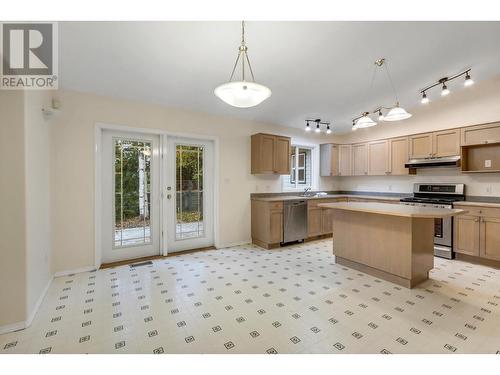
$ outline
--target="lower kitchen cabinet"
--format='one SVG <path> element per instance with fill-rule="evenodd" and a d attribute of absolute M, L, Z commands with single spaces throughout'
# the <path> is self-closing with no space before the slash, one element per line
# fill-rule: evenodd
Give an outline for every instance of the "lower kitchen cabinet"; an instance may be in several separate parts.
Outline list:
<path fill-rule="evenodd" d="M 313 237 L 318 236 L 322 234 L 322 213 L 323 209 L 319 207 L 314 207 L 316 208 L 308 208 L 308 237 Z"/>
<path fill-rule="evenodd" d="M 457 204 L 453 208 L 460 208 L 468 211 L 468 215 L 460 215 L 454 218 L 454 251 L 457 253 L 489 260 L 500 261 L 500 208 L 469 206 L 461 206 Z"/>
<path fill-rule="evenodd" d="M 283 201 L 266 201 L 252 200 L 251 205 L 251 230 L 252 242 L 257 245 L 266 248 L 278 247 L 283 240 Z"/>

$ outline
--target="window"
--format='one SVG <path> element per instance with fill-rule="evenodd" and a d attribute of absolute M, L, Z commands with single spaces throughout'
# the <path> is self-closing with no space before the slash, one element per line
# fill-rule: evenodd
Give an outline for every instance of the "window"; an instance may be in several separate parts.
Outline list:
<path fill-rule="evenodd" d="M 309 187 L 312 187 L 313 183 L 312 178 L 312 149 L 304 146 L 292 146 L 291 165 L 291 174 L 282 176 L 282 180 L 283 190 L 302 190 Z"/>

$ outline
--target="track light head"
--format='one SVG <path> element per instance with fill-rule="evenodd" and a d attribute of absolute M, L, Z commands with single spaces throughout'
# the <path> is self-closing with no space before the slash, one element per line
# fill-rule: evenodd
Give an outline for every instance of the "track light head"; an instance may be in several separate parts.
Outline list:
<path fill-rule="evenodd" d="M 382 113 L 381 109 L 379 109 L 378 114 L 379 117 L 378 118 L 379 121 L 384 121 L 385 119 L 385 117 Z"/>
<path fill-rule="evenodd" d="M 422 102 L 422 104 L 426 104 L 429 103 L 429 100 L 427 96 L 425 90 L 422 94 L 421 104 Z"/>
<path fill-rule="evenodd" d="M 469 72 L 467 72 L 465 77 L 464 86 L 466 87 L 470 86 L 474 84 L 474 81 L 472 80 L 470 75 Z"/>
<path fill-rule="evenodd" d="M 308 120 L 306 120 L 306 124 L 305 131 L 307 132 L 311 131 L 311 128 Z"/>
<path fill-rule="evenodd" d="M 330 124 L 327 124 L 327 127 L 326 134 L 331 134 L 332 132 L 330 128 Z"/>
<path fill-rule="evenodd" d="M 450 92 L 450 91 L 447 87 L 446 83 L 444 81 L 443 84 L 442 89 L 441 96 L 447 96 Z"/>

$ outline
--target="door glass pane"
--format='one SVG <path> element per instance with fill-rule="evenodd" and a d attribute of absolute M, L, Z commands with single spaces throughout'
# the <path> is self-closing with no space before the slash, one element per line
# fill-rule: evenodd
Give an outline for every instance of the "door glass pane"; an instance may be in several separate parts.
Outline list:
<path fill-rule="evenodd" d="M 114 247 L 142 245 L 151 243 L 151 225 L 150 220 L 151 198 L 151 143 L 146 141 L 139 141 L 124 139 L 114 139 L 114 235 Z"/>
<path fill-rule="evenodd" d="M 176 145 L 176 240 L 188 239 L 204 237 L 203 214 L 203 165 L 204 149 L 202 146 L 182 145 Z"/>

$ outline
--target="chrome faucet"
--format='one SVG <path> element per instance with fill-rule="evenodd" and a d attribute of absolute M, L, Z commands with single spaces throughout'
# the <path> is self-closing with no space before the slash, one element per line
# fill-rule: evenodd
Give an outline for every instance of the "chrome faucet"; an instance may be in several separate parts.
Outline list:
<path fill-rule="evenodd" d="M 303 193 L 302 196 L 308 196 L 308 194 L 307 194 L 309 190 L 310 192 L 311 188 L 312 187 L 308 187 L 306 188 L 305 188 Z"/>

